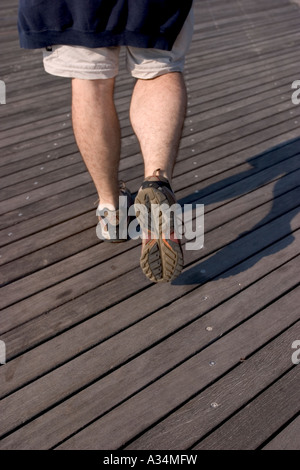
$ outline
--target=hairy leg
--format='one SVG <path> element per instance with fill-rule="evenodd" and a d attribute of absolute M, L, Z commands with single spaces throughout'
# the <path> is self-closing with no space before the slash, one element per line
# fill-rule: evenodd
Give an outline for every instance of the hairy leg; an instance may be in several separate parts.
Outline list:
<path fill-rule="evenodd" d="M 120 126 L 115 107 L 114 100 L 114 78 L 108 79 L 87 80 L 77 79 L 72 79 L 72 119 L 75 138 L 81 154 L 96 187 L 101 204 L 109 204 L 117 208 L 119 195 L 118 171 L 120 156 L 121 139 L 120 130 Z"/>
<path fill-rule="evenodd" d="M 162 175 L 166 177 L 171 181 L 172 174 L 178 151 L 184 121 L 186 113 L 186 104 L 187 100 L 184 79 L 181 73 L 174 72 L 162 75 L 156 78 L 148 80 L 138 79 L 133 92 L 130 110 L 130 116 L 133 129 L 139 141 L 144 161 L 145 171 L 145 177 L 151 176 L 156 169 L 160 168 Z"/>

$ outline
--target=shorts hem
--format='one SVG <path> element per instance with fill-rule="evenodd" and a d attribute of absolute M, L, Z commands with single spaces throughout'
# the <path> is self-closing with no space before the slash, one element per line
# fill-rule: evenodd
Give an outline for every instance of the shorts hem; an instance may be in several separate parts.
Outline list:
<path fill-rule="evenodd" d="M 156 70 L 142 69 L 138 67 L 137 69 L 130 69 L 129 72 L 131 73 L 132 77 L 140 79 L 151 79 L 165 74 L 177 72 L 183 73 L 184 71 L 184 65 L 179 65 L 175 67 L 166 67 L 160 68 Z"/>
<path fill-rule="evenodd" d="M 65 70 L 44 64 L 44 68 L 47 73 L 53 75 L 66 78 L 74 78 L 91 80 L 102 79 L 108 79 L 116 77 L 118 73 L 118 70 L 112 69 L 103 71 L 99 70 L 78 70 L 74 69 L 70 70 Z"/>

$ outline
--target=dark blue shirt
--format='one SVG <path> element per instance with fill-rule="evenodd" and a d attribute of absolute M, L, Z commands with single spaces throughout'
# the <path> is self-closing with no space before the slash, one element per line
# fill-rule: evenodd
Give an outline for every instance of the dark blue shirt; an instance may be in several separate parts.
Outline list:
<path fill-rule="evenodd" d="M 85 46 L 91 48 L 124 45 L 147 48 L 155 48 L 167 50 L 171 49 L 191 8 L 193 0 L 20 0 L 18 22 L 20 43 L 21 47 L 31 49 L 42 48 L 56 44 Z"/>

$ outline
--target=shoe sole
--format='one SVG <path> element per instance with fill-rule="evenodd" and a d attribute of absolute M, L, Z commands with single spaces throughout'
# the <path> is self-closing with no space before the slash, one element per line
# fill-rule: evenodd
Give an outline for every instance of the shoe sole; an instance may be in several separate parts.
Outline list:
<path fill-rule="evenodd" d="M 159 226 L 157 229 L 158 238 L 151 238 L 147 244 L 143 246 L 140 261 L 141 268 L 145 275 L 153 282 L 170 282 L 179 276 L 183 267 L 183 254 L 180 241 L 178 243 L 170 239 L 165 238 L 163 230 L 163 217 L 161 213 L 158 220 Z M 143 232 L 147 231 L 147 227 L 151 227 L 151 205 L 154 204 L 160 205 L 165 204 L 170 205 L 168 198 L 162 191 L 151 188 L 147 188 L 139 191 L 134 203 L 143 205 L 147 208 L 148 218 L 146 224 L 143 216 L 137 212 L 136 216 Z M 171 220 L 171 231 L 174 231 L 174 220 Z"/>

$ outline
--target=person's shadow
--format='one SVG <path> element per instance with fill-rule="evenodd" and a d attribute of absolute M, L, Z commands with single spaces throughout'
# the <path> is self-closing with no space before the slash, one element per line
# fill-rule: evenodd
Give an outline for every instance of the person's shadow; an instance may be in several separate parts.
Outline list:
<path fill-rule="evenodd" d="M 248 170 L 211 185 L 179 201 L 180 205 L 201 203 L 205 205 L 207 200 L 210 204 L 241 196 L 261 187 L 275 179 L 279 178 L 275 184 L 271 209 L 265 217 L 247 231 L 239 234 L 237 238 L 214 253 L 209 258 L 186 270 L 171 284 L 176 285 L 183 285 L 202 284 L 210 279 L 216 279 L 225 278 L 232 275 L 228 270 L 234 266 L 234 275 L 247 270 L 261 259 L 283 249 L 294 241 L 291 228 L 291 222 L 295 215 L 300 198 L 300 189 L 297 185 L 300 179 L 300 137 L 273 148 L 248 160 L 252 167 Z M 230 203 L 222 210 L 228 210 L 230 215 Z M 201 257 L 205 257 L 209 253 L 205 252 Z M 282 239 L 280 245 L 275 242 Z M 204 246 L 206 237 L 209 237 L 209 233 L 205 235 Z M 275 221 L 280 216 L 280 222 Z M 222 229 L 219 236 L 222 237 Z"/>

